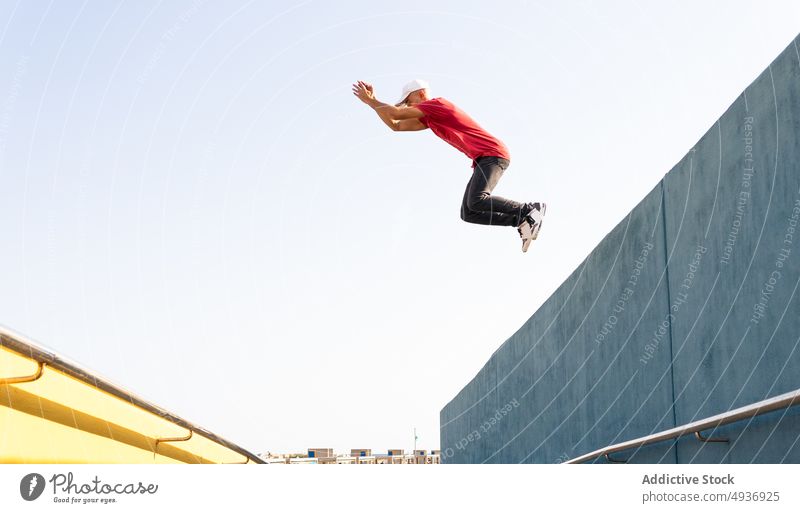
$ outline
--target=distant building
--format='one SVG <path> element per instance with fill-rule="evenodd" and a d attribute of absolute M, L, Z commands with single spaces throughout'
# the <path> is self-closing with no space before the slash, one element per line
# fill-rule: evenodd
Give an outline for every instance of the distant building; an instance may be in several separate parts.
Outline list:
<path fill-rule="evenodd" d="M 309 448 L 307 452 L 309 458 L 313 458 L 328 457 L 334 456 L 333 449 L 331 448 Z"/>
<path fill-rule="evenodd" d="M 332 448 L 309 448 L 305 454 L 274 454 L 267 452 L 261 455 L 264 460 L 273 464 L 440 464 L 440 450 L 431 450 L 429 454 L 427 450 L 417 450 L 407 455 L 402 449 L 389 449 L 386 454 L 373 454 L 372 449 L 351 449 L 349 455 L 336 455 Z"/>

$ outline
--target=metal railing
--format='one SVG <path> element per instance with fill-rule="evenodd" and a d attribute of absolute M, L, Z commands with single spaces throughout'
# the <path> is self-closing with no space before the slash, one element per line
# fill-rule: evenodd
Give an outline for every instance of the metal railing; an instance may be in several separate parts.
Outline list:
<path fill-rule="evenodd" d="M 241 455 L 246 460 L 242 462 L 266 463 L 263 459 L 251 452 L 209 431 L 163 409 L 155 405 L 95 374 L 41 347 L 25 337 L 4 327 L 0 326 L 0 345 L 36 362 L 38 367 L 36 374 L 22 378 L 13 378 L 0 380 L 0 384 L 10 384 L 36 380 L 40 377 L 45 366 L 58 370 L 92 387 L 106 392 L 124 401 L 188 430 L 190 434 L 186 437 L 160 439 L 156 442 L 178 441 L 191 439 L 191 433 L 196 433 Z"/>
<path fill-rule="evenodd" d="M 617 463 L 623 463 L 627 460 L 614 459 L 610 455 L 627 449 L 636 448 L 662 441 L 672 439 L 691 434 L 703 442 L 725 442 L 729 440 L 722 438 L 707 438 L 702 436 L 702 431 L 712 429 L 777 410 L 791 407 L 800 404 L 800 388 L 765 400 L 748 405 L 720 414 L 697 421 L 625 442 L 605 447 L 564 462 L 568 464 L 581 463 L 605 456 L 607 460 Z"/>

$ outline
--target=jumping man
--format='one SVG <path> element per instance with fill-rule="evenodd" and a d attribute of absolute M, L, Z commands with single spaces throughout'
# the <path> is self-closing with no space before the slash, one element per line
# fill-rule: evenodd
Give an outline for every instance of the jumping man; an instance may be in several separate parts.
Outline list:
<path fill-rule="evenodd" d="M 522 251 L 526 252 L 531 241 L 537 238 L 546 208 L 543 202 L 521 203 L 490 194 L 510 164 L 510 152 L 504 144 L 485 130 L 463 111 L 443 97 L 432 98 L 427 81 L 415 79 L 403 87 L 400 101 L 394 105 L 385 104 L 375 98 L 373 86 L 362 81 L 353 84 L 353 93 L 363 102 L 373 108 L 384 123 L 394 131 L 416 131 L 430 128 L 433 133 L 472 159 L 472 175 L 466 187 L 461 207 L 461 219 L 467 222 L 486 225 L 515 226 L 522 240 Z"/>

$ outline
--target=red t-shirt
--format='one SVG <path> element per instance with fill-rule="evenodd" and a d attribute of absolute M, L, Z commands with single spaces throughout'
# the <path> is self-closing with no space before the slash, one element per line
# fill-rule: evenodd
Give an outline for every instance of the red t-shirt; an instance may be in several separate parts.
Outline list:
<path fill-rule="evenodd" d="M 510 153 L 507 147 L 498 139 L 494 137 L 479 125 L 467 114 L 447 99 L 438 97 L 413 105 L 425 114 L 418 120 L 429 128 L 439 137 L 466 155 L 473 160 L 472 167 L 475 167 L 475 159 L 484 156 L 498 156 L 510 160 Z"/>

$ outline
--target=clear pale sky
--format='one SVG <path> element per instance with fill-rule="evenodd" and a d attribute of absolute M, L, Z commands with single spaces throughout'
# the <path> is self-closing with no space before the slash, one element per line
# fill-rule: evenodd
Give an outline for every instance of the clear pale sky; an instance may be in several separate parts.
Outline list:
<path fill-rule="evenodd" d="M 343 2 L 306 1 L 60 2 L 19 0 L 0 3 L 0 8 L 0 196 L 0 227 L 3 237 L 0 321 L 138 394 L 252 450 L 303 451 L 308 447 L 411 449 L 414 426 L 422 448 L 438 448 L 438 411 L 469 381 L 502 342 L 514 333 L 616 224 L 688 150 L 800 30 L 798 2 L 473 1 Z M 524 255 L 514 228 L 473 225 L 459 220 L 459 207 L 471 171 L 469 159 L 427 131 L 393 133 L 350 90 L 357 79 L 373 83 L 378 99 L 395 103 L 404 82 L 417 77 L 429 80 L 434 95 L 449 98 L 510 147 L 512 162 L 494 193 L 517 200 L 549 202 L 541 236 Z"/>

